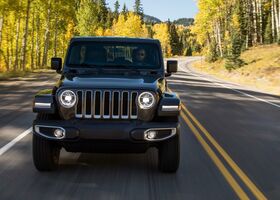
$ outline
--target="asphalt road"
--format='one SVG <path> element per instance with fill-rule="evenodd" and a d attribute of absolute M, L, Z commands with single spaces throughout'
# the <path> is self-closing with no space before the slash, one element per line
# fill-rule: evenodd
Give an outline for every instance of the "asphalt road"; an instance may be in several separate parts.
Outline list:
<path fill-rule="evenodd" d="M 26 79 L 6 82 L 0 82 L 0 200 L 13 199 L 63 199 L 67 200 L 74 199 L 142 199 L 211 199 L 215 200 L 248 199 L 280 199 L 280 128 L 279 124 L 280 114 L 280 98 L 236 85 L 222 82 L 211 77 L 194 72 L 187 64 L 196 58 L 188 58 L 180 60 L 180 69 L 178 73 L 169 79 L 170 89 L 178 93 L 184 104 L 181 121 L 181 165 L 177 174 L 163 174 L 157 171 L 157 151 L 152 149 L 144 155 L 132 154 L 72 154 L 63 151 L 61 158 L 59 171 L 44 173 L 37 172 L 33 166 L 31 148 L 31 135 L 28 131 L 35 116 L 31 111 L 32 97 L 40 88 L 49 88 L 54 84 L 55 74 L 44 74 L 41 78 L 31 77 Z"/>

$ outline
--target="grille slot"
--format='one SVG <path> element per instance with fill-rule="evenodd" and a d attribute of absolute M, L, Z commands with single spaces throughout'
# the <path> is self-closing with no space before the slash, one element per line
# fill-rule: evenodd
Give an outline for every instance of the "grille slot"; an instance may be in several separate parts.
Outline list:
<path fill-rule="evenodd" d="M 119 119 L 120 115 L 120 92 L 118 91 L 114 91 L 113 94 L 112 111 L 113 109 L 112 114 L 112 118 L 115 119 Z"/>
<path fill-rule="evenodd" d="M 77 103 L 75 111 L 75 118 L 98 119 L 138 119 L 138 109 L 137 104 L 138 92 L 134 91 L 115 91 L 103 90 L 105 91 L 99 90 L 86 90 L 82 91 L 80 90 L 76 92 L 77 96 Z"/>
<path fill-rule="evenodd" d="M 128 117 L 129 109 L 129 95 L 127 91 L 123 91 L 125 92 L 122 92 L 122 98 L 121 103 L 122 101 L 122 107 L 121 118 L 124 119 L 128 119 L 129 115 Z"/>
<path fill-rule="evenodd" d="M 85 118 L 91 118 L 92 116 L 92 105 L 91 107 L 92 103 L 92 92 L 90 91 L 86 91 L 85 100 L 86 101 L 85 104 Z"/>
<path fill-rule="evenodd" d="M 95 111 L 94 118 L 98 118 L 97 119 L 101 118 L 101 112 L 103 105 L 101 104 L 102 100 L 102 98 L 101 91 L 96 91 L 95 94 L 94 109 Z"/>
<path fill-rule="evenodd" d="M 111 106 L 111 92 L 109 91 L 105 91 L 103 94 L 103 117 L 104 119 L 108 119 L 110 118 Z"/>
<path fill-rule="evenodd" d="M 137 99 L 138 95 L 137 92 L 131 92 L 131 96 L 130 107 L 130 115 L 132 119 L 137 119 L 137 113 L 138 115 L 137 110 Z"/>
<path fill-rule="evenodd" d="M 83 107 L 82 109 L 83 103 L 83 92 L 81 91 L 77 91 L 77 100 L 76 113 L 76 117 L 78 118 L 82 118 L 83 116 Z"/>

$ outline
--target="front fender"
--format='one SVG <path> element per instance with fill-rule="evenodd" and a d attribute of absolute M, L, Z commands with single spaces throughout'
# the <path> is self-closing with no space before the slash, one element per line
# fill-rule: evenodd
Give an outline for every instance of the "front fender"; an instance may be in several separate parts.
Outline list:
<path fill-rule="evenodd" d="M 176 93 L 172 93 L 166 92 L 162 94 L 162 98 L 160 100 L 157 113 L 159 117 L 180 116 L 181 106 L 181 102 L 179 97 Z"/>
<path fill-rule="evenodd" d="M 35 96 L 33 102 L 33 112 L 36 113 L 54 114 L 56 113 L 56 104 L 54 96 L 52 93 L 52 90 L 40 90 Z"/>

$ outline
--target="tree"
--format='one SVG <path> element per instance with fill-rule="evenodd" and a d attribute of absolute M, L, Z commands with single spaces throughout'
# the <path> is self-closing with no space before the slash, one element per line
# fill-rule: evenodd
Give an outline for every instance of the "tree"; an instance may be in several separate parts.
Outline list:
<path fill-rule="evenodd" d="M 50 42 L 50 32 L 51 20 L 52 4 L 52 0 L 48 0 L 45 4 L 46 8 L 45 18 L 46 20 L 46 24 L 44 38 L 44 46 L 43 55 L 42 66 L 47 66 L 48 59 L 48 55 Z"/>
<path fill-rule="evenodd" d="M 108 12 L 107 5 L 105 0 L 97 0 L 97 6 L 96 4 L 97 9 L 97 13 L 92 13 L 90 14 L 97 17 L 98 27 L 107 28 L 107 20 L 109 20 L 108 16 Z"/>
<path fill-rule="evenodd" d="M 127 17 L 128 11 L 126 4 L 124 3 L 121 14 L 126 18 Z"/>
<path fill-rule="evenodd" d="M 208 50 L 207 48 L 206 61 L 210 62 L 214 62 L 218 60 L 219 55 L 218 54 L 217 48 L 217 44 L 215 40 L 212 40 L 209 45 Z"/>
<path fill-rule="evenodd" d="M 217 56 L 223 58 L 227 58 L 227 66 L 231 65 L 242 66 L 242 62 L 238 57 L 242 51 L 253 46 L 276 42 L 280 34 L 280 5 L 279 7 L 280 0 L 198 0 L 199 11 L 196 17 L 194 26 L 191 32 L 197 36 L 197 40 L 209 57 L 215 58 Z M 212 61 L 217 59 L 208 59 Z"/>
<path fill-rule="evenodd" d="M 179 35 L 178 35 L 176 27 L 174 23 L 170 23 L 170 21 L 168 21 L 168 26 L 170 38 L 171 52 L 172 55 L 181 55 L 182 53 L 182 43 L 180 41 Z"/>
<path fill-rule="evenodd" d="M 173 54 L 180 54 L 184 51 L 196 50 L 194 35 L 190 33 L 187 28 L 176 26 L 169 29 L 166 23 L 146 25 L 143 21 L 143 7 L 140 1 L 135 1 L 135 12 L 129 12 L 125 4 L 120 12 L 119 0 L 115 0 L 115 9 L 112 11 L 107 7 L 106 0 L 9 0 L 0 0 L 0 73 L 4 71 L 37 69 L 49 67 L 49 58 L 54 56 L 57 57 L 64 57 L 66 49 L 71 38 L 76 35 L 87 35 L 110 36 L 114 35 L 136 37 L 152 37 L 160 40 L 162 44 L 164 55 L 169 56 Z M 171 46 L 171 43 L 176 45 Z"/>
<path fill-rule="evenodd" d="M 31 0 L 27 0 L 26 10 L 25 23 L 25 28 L 23 37 L 22 46 L 22 51 L 21 56 L 22 54 L 21 62 L 21 66 L 22 70 L 25 70 L 26 64 L 26 53 L 28 34 L 29 22 L 30 14 L 30 10 Z"/>
<path fill-rule="evenodd" d="M 191 47 L 189 47 L 185 50 L 187 51 L 183 54 L 186 56 L 192 56 L 193 55 L 193 51 Z"/>
<path fill-rule="evenodd" d="M 93 13 L 97 13 L 98 11 L 96 6 L 97 5 L 93 3 L 92 0 L 81 0 L 80 7 L 78 8 L 77 15 L 77 29 L 79 33 L 79 35 L 95 35 L 95 30 L 97 29 L 99 22 L 97 16 Z"/>
<path fill-rule="evenodd" d="M 19 0 L 18 4 L 16 6 L 16 16 L 17 20 L 16 25 L 16 41 L 15 54 L 14 71 L 18 70 L 19 58 L 19 52 L 20 54 L 19 47 L 20 34 L 21 22 L 22 5 L 22 0 Z"/>
<path fill-rule="evenodd" d="M 154 38 L 160 40 L 162 48 L 163 53 L 166 57 L 170 57 L 172 53 L 171 51 L 170 38 L 168 25 L 166 23 L 162 23 L 160 24 L 156 24 L 153 26 Z"/>
<path fill-rule="evenodd" d="M 116 19 L 117 18 L 119 14 L 120 4 L 118 0 L 116 0 L 116 2 L 114 4 L 114 18 Z"/>
<path fill-rule="evenodd" d="M 2 32 L 3 34 L 3 29 L 5 17 L 5 15 L 7 12 L 8 2 L 6 1 L 1 0 L 0 3 L 0 71 L 2 68 L 1 57 L 3 52 L 2 49 L 2 41 L 3 37 L 1 36 L 3 36 Z"/>
<path fill-rule="evenodd" d="M 240 34 L 237 32 L 232 35 L 232 44 L 230 49 L 230 53 L 227 58 L 226 63 L 225 65 L 226 69 L 230 70 L 238 68 L 244 65 L 244 61 L 240 59 L 242 44 L 241 45 Z"/>
<path fill-rule="evenodd" d="M 144 16 L 144 10 L 142 5 L 141 0 L 135 0 L 134 8 L 134 12 L 138 15 L 141 16 L 141 20 L 143 20 Z"/>
<path fill-rule="evenodd" d="M 126 15 L 120 14 L 120 15 L 118 19 L 114 21 L 112 28 L 112 34 L 116 36 L 120 36 L 137 37 L 147 37 L 148 35 L 148 30 L 144 24 L 143 26 L 140 16 L 137 15 L 131 12 L 130 11 L 127 15 L 127 17 L 124 16 Z"/>
<path fill-rule="evenodd" d="M 69 39 L 65 39 L 66 32 L 68 31 L 68 25 L 72 25 L 71 36 L 74 36 L 74 28 L 77 24 L 76 13 L 81 0 L 58 0 L 60 1 L 50 0 L 0 0 L 0 72 L 14 70 L 25 70 L 38 68 L 43 66 L 48 67 L 48 60 L 50 56 L 58 56 L 63 57 L 70 38 Z"/>
<path fill-rule="evenodd" d="M 249 45 L 248 42 L 248 36 L 250 32 L 250 29 L 249 16 L 250 15 L 246 14 L 247 7 L 247 3 L 246 1 L 238 0 L 236 6 L 236 17 L 237 15 L 239 25 L 241 41 L 243 50 L 244 49 L 247 49 Z"/>
<path fill-rule="evenodd" d="M 273 43 L 273 39 L 272 26 L 272 22 L 271 15 L 269 14 L 265 30 L 265 34 L 264 39 L 265 44 L 269 44 Z"/>

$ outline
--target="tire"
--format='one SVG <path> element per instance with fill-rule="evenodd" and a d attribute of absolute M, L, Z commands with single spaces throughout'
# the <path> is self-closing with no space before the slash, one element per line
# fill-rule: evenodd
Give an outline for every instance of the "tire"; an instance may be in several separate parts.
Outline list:
<path fill-rule="evenodd" d="M 48 140 L 35 134 L 33 134 L 33 143 L 32 147 L 33 153 L 33 162 L 35 166 L 38 171 L 52 171 L 57 169 L 58 168 L 60 152 L 60 147 L 53 141 Z M 50 115 L 42 114 L 37 114 L 37 119 L 44 120 L 48 120 L 52 117 Z"/>
<path fill-rule="evenodd" d="M 180 159 L 180 138 L 178 133 L 177 135 L 167 141 L 163 142 L 160 146 L 159 148 L 158 163 L 158 167 L 161 172 L 170 173 L 176 173 L 179 167 Z"/>

